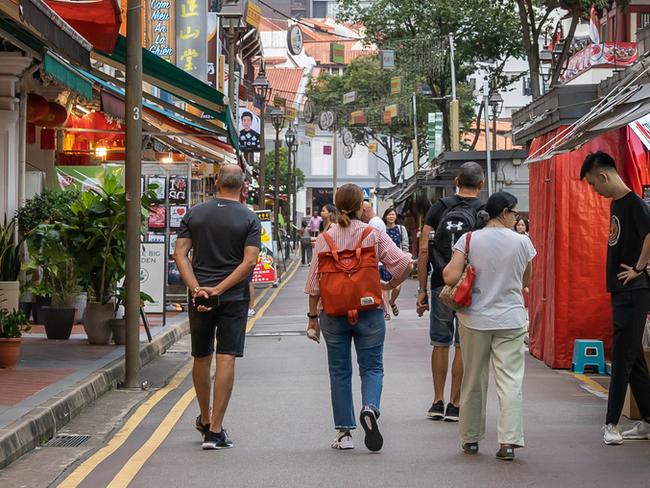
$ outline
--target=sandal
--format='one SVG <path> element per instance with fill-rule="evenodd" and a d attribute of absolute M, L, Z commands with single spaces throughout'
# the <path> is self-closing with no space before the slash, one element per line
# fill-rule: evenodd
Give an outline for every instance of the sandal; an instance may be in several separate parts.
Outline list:
<path fill-rule="evenodd" d="M 391 308 L 394 315 L 394 316 L 398 316 L 399 314 L 399 310 L 396 304 L 394 302 L 392 305 L 391 303 Z"/>
<path fill-rule="evenodd" d="M 497 451 L 496 456 L 498 459 L 505 460 L 514 460 L 515 456 L 514 450 L 514 446 L 510 445 L 505 445 L 500 447 L 499 451 Z"/>
<path fill-rule="evenodd" d="M 385 320 L 389 321 L 387 320 L 391 320 L 391 315 L 389 313 L 384 313 L 386 314 L 384 316 Z"/>
<path fill-rule="evenodd" d="M 468 443 L 463 443 L 462 446 L 463 451 L 467 454 L 477 454 L 479 450 L 479 446 L 478 442 L 470 442 Z"/>

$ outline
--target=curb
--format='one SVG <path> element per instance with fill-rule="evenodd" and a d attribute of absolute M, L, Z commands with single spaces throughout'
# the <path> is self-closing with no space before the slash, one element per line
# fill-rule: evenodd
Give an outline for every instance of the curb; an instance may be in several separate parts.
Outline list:
<path fill-rule="evenodd" d="M 0 430 L 0 470 L 23 455 L 54 436 L 56 432 L 82 411 L 86 407 L 110 390 L 116 388 L 118 383 L 124 376 L 124 356 L 91 374 L 77 384 L 66 389 L 29 412 L 19 419 Z M 185 319 L 154 338 L 151 343 L 144 344 L 140 349 L 140 358 L 142 367 L 160 356 L 176 342 L 189 332 L 189 321 Z"/>

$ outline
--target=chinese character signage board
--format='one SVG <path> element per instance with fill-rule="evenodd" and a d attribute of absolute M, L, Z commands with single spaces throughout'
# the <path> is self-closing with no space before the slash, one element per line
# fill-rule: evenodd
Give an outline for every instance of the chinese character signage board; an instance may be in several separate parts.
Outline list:
<path fill-rule="evenodd" d="M 145 7 L 145 48 L 158 56 L 171 62 L 175 62 L 175 43 L 176 41 L 174 33 L 174 4 L 169 0 L 149 0 L 144 3 Z"/>
<path fill-rule="evenodd" d="M 206 1 L 194 0 L 176 0 L 176 65 L 188 73 L 203 81 L 207 81 L 208 64 L 207 55 L 208 5 Z"/>
<path fill-rule="evenodd" d="M 252 283 L 276 283 L 276 270 L 273 252 L 273 247 L 271 213 L 269 210 L 256 212 L 261 223 L 262 232 L 261 239 L 261 246 L 256 265 L 253 272 Z"/>

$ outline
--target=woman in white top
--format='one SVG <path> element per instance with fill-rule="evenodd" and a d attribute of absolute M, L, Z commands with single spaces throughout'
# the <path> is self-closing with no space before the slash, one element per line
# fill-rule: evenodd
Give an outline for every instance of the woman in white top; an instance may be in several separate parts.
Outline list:
<path fill-rule="evenodd" d="M 491 361 L 499 400 L 498 441 L 501 445 L 496 457 L 506 460 L 514 459 L 514 447 L 524 447 L 522 403 L 522 386 L 524 371 L 524 340 L 527 317 L 521 290 L 529 283 L 531 275 L 531 262 L 536 252 L 528 236 L 513 231 L 516 217 L 516 197 L 506 192 L 497 192 L 490 197 L 486 206 L 490 219 L 485 228 L 471 233 L 469 259 L 476 272 L 476 278 L 473 285 L 471 306 L 456 312 L 460 325 L 461 347 L 464 370 L 461 389 L 460 432 L 463 450 L 470 454 L 478 453 L 478 442 L 485 437 L 485 416 L 489 366 Z M 442 273 L 446 284 L 455 285 L 463 273 L 467 237 L 465 233 L 455 245 L 452 259 Z"/>

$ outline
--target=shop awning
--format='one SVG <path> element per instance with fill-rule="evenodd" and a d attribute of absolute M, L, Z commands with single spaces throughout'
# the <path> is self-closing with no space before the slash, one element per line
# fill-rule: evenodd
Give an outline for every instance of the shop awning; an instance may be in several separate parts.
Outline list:
<path fill-rule="evenodd" d="M 43 71 L 87 100 L 92 100 L 93 96 L 92 84 L 88 79 L 84 77 L 76 70 L 52 53 L 46 52 L 43 58 Z"/>

